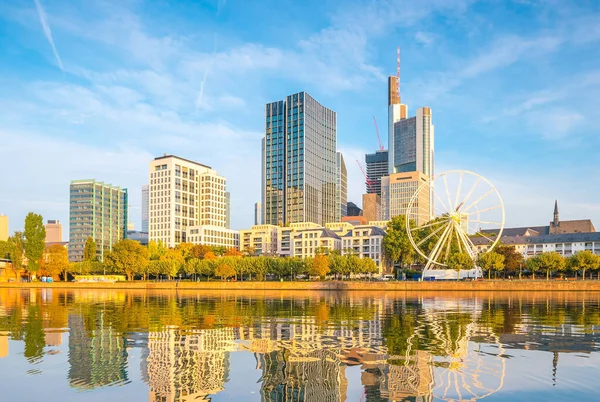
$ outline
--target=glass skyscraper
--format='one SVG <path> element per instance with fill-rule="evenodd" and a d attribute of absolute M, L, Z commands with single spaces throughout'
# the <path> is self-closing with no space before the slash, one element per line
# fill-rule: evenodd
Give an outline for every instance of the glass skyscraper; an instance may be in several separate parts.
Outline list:
<path fill-rule="evenodd" d="M 70 185 L 70 212 L 68 253 L 70 261 L 82 261 L 86 241 L 89 237 L 93 238 L 96 244 L 98 258 L 102 260 L 106 252 L 110 251 L 114 243 L 118 242 L 126 237 L 128 215 L 128 201 L 127 190 L 94 180 L 73 180 Z"/>
<path fill-rule="evenodd" d="M 337 180 L 336 134 L 337 118 L 335 112 L 323 106 L 305 92 L 290 95 L 284 100 L 266 104 L 266 117 L 265 136 L 262 143 L 262 198 L 264 223 L 274 225 L 301 222 L 312 222 L 322 224 L 338 220 L 341 209 L 336 196 Z"/>
<path fill-rule="evenodd" d="M 141 231 L 145 233 L 149 233 L 149 185 L 142 185 L 142 205 L 141 209 L 142 223 L 142 227 Z"/>
<path fill-rule="evenodd" d="M 374 193 L 381 196 L 381 178 L 388 175 L 388 150 L 379 150 L 372 154 L 366 154 L 365 158 L 367 171 L 366 171 L 368 183 L 366 185 L 366 193 L 370 194 Z"/>
<path fill-rule="evenodd" d="M 418 171 L 429 177 L 433 176 L 434 148 L 433 140 L 434 134 L 431 111 L 429 107 L 418 108 L 416 116 L 400 120 L 394 124 L 393 139 L 394 150 L 393 157 L 393 161 L 394 173 L 411 172 Z"/>

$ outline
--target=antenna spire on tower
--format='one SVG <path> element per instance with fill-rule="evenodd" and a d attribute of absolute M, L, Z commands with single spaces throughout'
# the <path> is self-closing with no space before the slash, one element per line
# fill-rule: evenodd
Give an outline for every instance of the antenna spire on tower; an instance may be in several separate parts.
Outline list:
<path fill-rule="evenodd" d="M 397 82 L 397 88 L 398 94 L 400 101 L 399 103 L 401 103 L 400 88 L 400 65 L 401 67 L 400 60 L 400 48 L 398 45 L 397 52 L 397 70 L 396 74 Z"/>

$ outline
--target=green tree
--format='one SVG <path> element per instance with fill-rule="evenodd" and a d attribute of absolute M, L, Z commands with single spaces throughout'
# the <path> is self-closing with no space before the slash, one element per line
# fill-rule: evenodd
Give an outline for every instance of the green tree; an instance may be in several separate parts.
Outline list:
<path fill-rule="evenodd" d="M 559 254 L 555 252 L 543 252 L 537 256 L 539 269 L 546 272 L 546 279 L 549 281 L 550 273 L 554 271 L 561 271 L 566 267 L 566 262 L 564 258 Z"/>
<path fill-rule="evenodd" d="M 449 268 L 457 271 L 458 273 L 457 277 L 460 281 L 460 272 L 463 270 L 469 270 L 474 267 L 474 263 L 472 258 L 468 254 L 463 252 L 458 252 L 460 253 L 455 253 L 450 255 L 447 261 L 447 264 Z"/>
<path fill-rule="evenodd" d="M 221 263 L 216 267 L 215 272 L 215 276 L 220 277 L 222 280 L 225 279 L 232 277 L 236 275 L 236 271 L 235 270 L 232 266 L 226 263 Z"/>
<path fill-rule="evenodd" d="M 11 262 L 12 268 L 15 276 L 15 280 L 17 280 L 19 274 L 23 268 L 23 259 L 25 251 L 24 246 L 25 242 L 24 239 L 23 232 L 16 231 L 8 240 L 11 245 L 9 255 Z"/>
<path fill-rule="evenodd" d="M 588 250 L 584 250 L 576 253 L 571 256 L 569 260 L 569 265 L 572 269 L 576 271 L 582 269 L 582 279 L 585 280 L 585 275 L 587 270 L 595 270 L 599 268 L 600 262 L 600 257 Z"/>
<path fill-rule="evenodd" d="M 149 262 L 148 249 L 142 246 L 136 241 L 128 239 L 125 239 L 118 242 L 113 245 L 113 250 L 106 255 L 105 260 L 105 265 L 116 273 L 125 274 L 129 280 L 133 280 L 135 275 L 144 273 Z"/>
<path fill-rule="evenodd" d="M 386 235 L 384 237 L 382 246 L 385 257 L 394 264 L 400 264 L 402 267 L 410 263 L 414 260 L 415 252 L 413 247 L 409 239 L 406 229 L 406 219 L 405 215 L 400 215 L 393 218 L 388 224 Z"/>
<path fill-rule="evenodd" d="M 66 248 L 58 243 L 50 246 L 45 249 L 41 264 L 41 270 L 44 274 L 55 278 L 62 274 L 63 280 L 67 281 L 67 271 L 69 267 L 68 252 Z"/>
<path fill-rule="evenodd" d="M 96 261 L 97 259 L 97 246 L 93 238 L 91 236 L 87 238 L 84 248 L 84 252 L 83 259 L 85 261 Z"/>
<path fill-rule="evenodd" d="M 309 274 L 312 276 L 319 276 L 320 280 L 325 280 L 326 276 L 330 271 L 328 257 L 322 254 L 317 254 L 312 260 L 311 264 L 309 268 Z"/>
<path fill-rule="evenodd" d="M 504 267 L 504 256 L 498 253 L 491 251 L 492 252 L 485 253 L 480 255 L 477 262 L 478 266 L 488 273 L 488 279 L 491 279 L 491 271 L 501 271 Z"/>
<path fill-rule="evenodd" d="M 348 272 L 347 268 L 347 264 L 348 260 L 344 257 L 336 254 L 329 254 L 329 265 L 332 273 L 337 279 L 338 275 L 343 278 Z"/>
<path fill-rule="evenodd" d="M 167 248 L 162 240 L 157 241 L 153 240 L 151 240 L 148 244 L 148 248 L 149 256 L 150 260 L 159 260 L 166 252 Z"/>
<path fill-rule="evenodd" d="M 31 212 L 26 216 L 24 233 L 25 241 L 24 245 L 25 255 L 28 260 L 28 271 L 34 273 L 38 271 L 40 267 L 40 262 L 44 252 L 45 246 L 46 231 L 43 223 L 43 219 L 41 215 Z"/>
<path fill-rule="evenodd" d="M 160 266 L 162 270 L 160 273 L 167 276 L 169 280 L 176 276 L 182 269 L 185 263 L 185 259 L 179 250 L 175 249 L 168 249 L 165 254 L 161 257 L 161 261 L 166 263 Z"/>
<path fill-rule="evenodd" d="M 514 274 L 519 271 L 523 263 L 523 255 L 516 250 L 515 246 L 505 245 L 500 244 L 495 247 L 493 251 L 503 256 L 504 258 L 504 266 L 506 270 L 510 273 Z"/>
<path fill-rule="evenodd" d="M 529 258 L 525 260 L 525 265 L 528 271 L 532 272 L 532 278 L 535 279 L 535 273 L 539 271 L 540 269 L 540 262 L 539 255 L 537 255 Z"/>

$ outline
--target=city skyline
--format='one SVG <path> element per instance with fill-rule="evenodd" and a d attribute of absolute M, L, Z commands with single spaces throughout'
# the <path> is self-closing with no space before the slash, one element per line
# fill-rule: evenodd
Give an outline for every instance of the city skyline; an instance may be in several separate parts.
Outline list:
<path fill-rule="evenodd" d="M 86 2 L 86 11 L 71 2 L 41 0 L 39 9 L 33 1 L 0 5 L 0 25 L 6 33 L 0 41 L 9 56 L 2 63 L 2 138 L 8 166 L 24 165 L 17 172 L 4 176 L 0 212 L 9 216 L 10 232 L 20 229 L 26 212 L 35 211 L 47 218 L 68 222 L 68 182 L 83 177 L 96 177 L 129 190 L 134 227 L 141 227 L 141 186 L 147 182 L 145 167 L 154 156 L 168 152 L 214 166 L 228 181 L 232 207 L 232 229 L 248 228 L 252 224 L 254 202 L 260 199 L 260 138 L 264 129 L 264 103 L 303 90 L 338 113 L 338 150 L 343 152 L 348 166 L 348 200 L 360 204 L 365 179 L 352 161 L 378 149 L 372 115 L 385 122 L 387 76 L 395 73 L 396 47 L 402 46 L 402 101 L 409 105 L 409 115 L 414 115 L 417 106 L 428 105 L 436 113 L 436 173 L 456 167 L 476 171 L 495 183 L 506 202 L 508 227 L 545 223 L 547 201 L 558 198 L 570 220 L 585 217 L 600 221 L 599 193 L 592 170 L 582 169 L 582 163 L 598 159 L 598 122 L 592 117 L 600 83 L 600 60 L 594 51 L 600 39 L 596 6 L 510 3 L 508 7 L 490 4 L 475 8 L 467 1 L 447 1 L 395 7 L 353 2 L 347 7 L 313 2 L 311 7 L 296 10 L 293 37 L 277 34 L 280 28 L 239 24 L 248 16 L 260 14 L 274 16 L 276 11 L 219 1 L 189 8 L 173 1 L 172 12 L 163 14 L 159 5 L 140 6 L 129 2 Z M 316 10 L 322 17 L 309 19 L 307 9 Z M 23 154 L 35 162 L 23 165 Z M 311 63 L 313 69 L 302 68 L 302 62 Z M 507 19 L 511 24 L 492 24 Z"/>

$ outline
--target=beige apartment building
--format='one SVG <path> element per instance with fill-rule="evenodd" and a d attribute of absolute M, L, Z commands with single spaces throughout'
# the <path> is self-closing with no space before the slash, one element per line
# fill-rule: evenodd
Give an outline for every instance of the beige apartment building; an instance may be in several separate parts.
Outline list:
<path fill-rule="evenodd" d="M 431 192 L 428 185 L 429 181 L 428 176 L 418 171 L 395 173 L 382 178 L 382 202 L 383 220 L 390 220 L 394 217 L 400 215 L 408 215 L 420 225 L 427 223 L 431 219 L 432 213 L 432 207 Z M 420 191 L 411 211 L 407 211 L 411 199 L 422 184 L 426 184 Z"/>
<path fill-rule="evenodd" d="M 0 241 L 7 241 L 9 236 L 9 225 L 8 216 L 4 215 L 0 215 Z"/>
<path fill-rule="evenodd" d="M 213 238 L 215 245 L 228 247 L 236 232 L 227 230 L 226 179 L 210 167 L 190 160 L 171 155 L 165 155 L 157 158 L 150 162 L 149 171 L 149 240 L 162 241 L 169 247 L 173 247 L 182 242 L 195 242 L 199 245 L 206 237 L 206 231 L 214 231 L 219 227 L 220 235 L 207 235 Z"/>
<path fill-rule="evenodd" d="M 240 251 L 248 251 L 255 255 L 277 255 L 278 243 L 280 236 L 280 227 L 273 225 L 254 225 L 251 229 L 240 231 Z"/>

